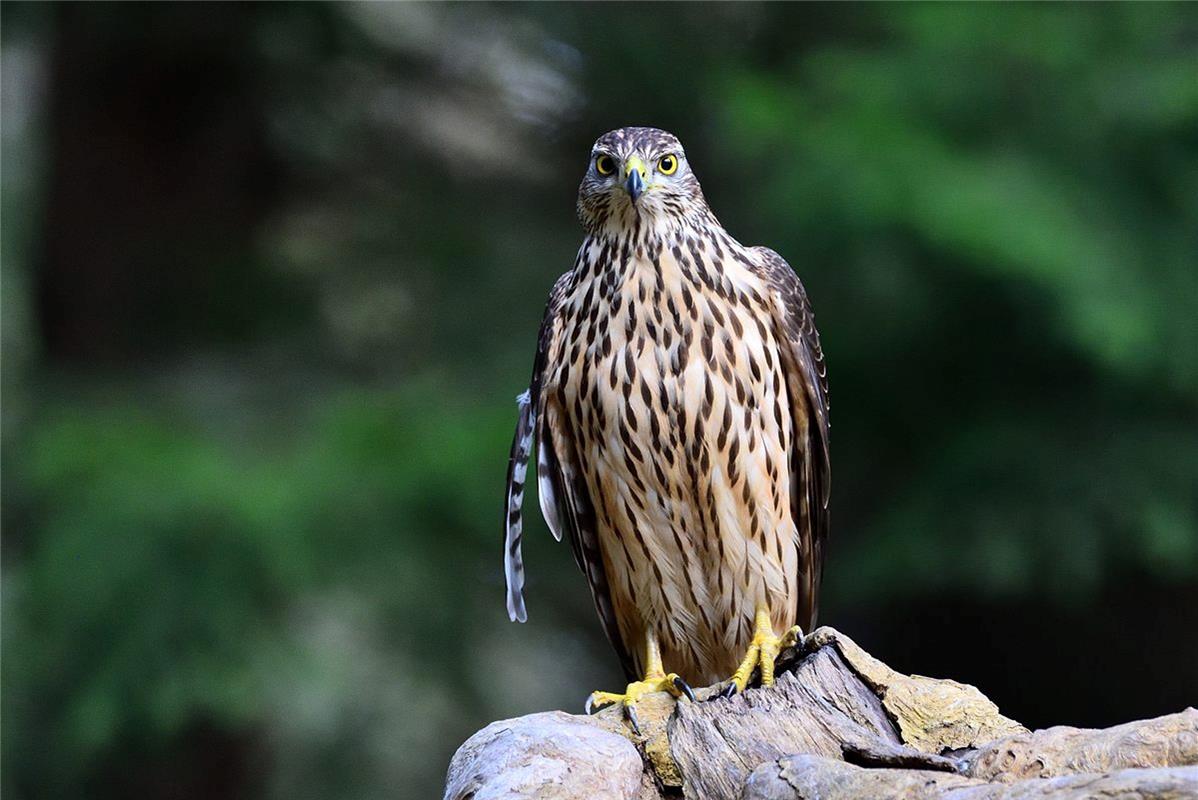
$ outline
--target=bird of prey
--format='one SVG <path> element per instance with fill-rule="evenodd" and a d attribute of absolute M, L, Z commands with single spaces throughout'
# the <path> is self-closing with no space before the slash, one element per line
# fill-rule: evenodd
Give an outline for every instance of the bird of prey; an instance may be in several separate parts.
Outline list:
<path fill-rule="evenodd" d="M 777 652 L 814 623 L 827 532 L 830 478 L 828 392 L 824 360 L 805 289 L 788 264 L 770 248 L 742 246 L 712 214 L 678 138 L 657 128 L 631 127 L 611 131 L 595 141 L 579 191 L 577 212 L 586 234 L 572 266 L 553 286 L 545 309 L 528 391 L 519 397 L 519 415 L 509 463 L 505 512 L 507 603 L 510 619 L 524 622 L 521 504 L 535 437 L 538 490 L 543 516 L 556 539 L 567 536 L 590 588 L 601 623 L 631 682 L 623 693 L 594 692 L 587 709 L 621 702 L 635 725 L 635 702 L 648 691 L 694 696 L 688 685 L 728 680 L 725 693 L 742 692 L 757 670 L 764 686 L 772 683 Z"/>

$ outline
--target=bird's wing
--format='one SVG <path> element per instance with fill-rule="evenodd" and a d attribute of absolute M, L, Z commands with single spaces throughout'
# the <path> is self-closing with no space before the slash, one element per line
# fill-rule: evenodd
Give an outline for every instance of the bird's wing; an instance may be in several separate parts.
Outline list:
<path fill-rule="evenodd" d="M 538 344 L 528 389 L 517 398 L 519 414 L 511 448 L 507 473 L 505 501 L 505 540 L 504 561 L 507 592 L 507 608 L 511 621 L 526 622 L 527 615 L 523 597 L 524 569 L 521 550 L 523 527 L 522 505 L 528 467 L 539 410 L 542 406 L 542 388 L 545 365 L 549 349 L 560 328 L 560 309 L 567 287 L 570 273 L 566 273 L 556 281 L 550 293 L 538 335 Z M 555 538 L 561 540 L 560 516 L 545 513 L 546 520 Z M 542 482 L 541 502 L 544 513 L 546 505 Z"/>
<path fill-rule="evenodd" d="M 628 648 L 621 635 L 611 596 L 597 533 L 596 515 L 574 444 L 574 439 L 564 427 L 564 415 L 551 412 L 543 414 L 538 427 L 538 486 L 545 518 L 552 526 L 554 517 L 564 523 L 576 560 L 590 587 L 595 608 L 607 637 L 616 653 L 629 681 L 637 679 L 636 665 Z M 554 400 L 546 398 L 543 408 L 547 409 Z"/>
<path fill-rule="evenodd" d="M 545 395 L 546 366 L 552 350 L 563 334 L 562 306 L 569 291 L 572 272 L 558 278 L 551 292 L 541 326 L 529 390 L 520 397 L 520 414 L 513 442 L 508 474 L 506 515 L 505 568 L 509 617 L 514 621 L 526 621 L 526 612 L 522 592 L 524 573 L 520 548 L 522 529 L 522 501 L 528 462 L 535 432 L 538 448 L 537 479 L 542 513 L 554 537 L 560 541 L 563 531 L 567 533 L 577 562 L 587 579 L 601 623 L 626 672 L 634 678 L 635 665 L 621 637 L 611 599 L 597 535 L 595 513 L 583 473 L 577 460 L 573 438 L 562 426 L 562 416 L 546 412 L 553 399 Z"/>
<path fill-rule="evenodd" d="M 828 528 L 830 489 L 829 430 L 829 402 L 826 368 L 813 313 L 802 283 L 784 259 L 769 248 L 753 248 L 761 258 L 760 272 L 773 293 L 775 323 L 783 340 L 783 363 L 793 404 L 803 402 L 804 408 L 793 408 L 796 436 L 790 457 L 791 501 L 792 515 L 796 522 L 800 588 L 796 620 L 807 631 L 814 624 Z"/>

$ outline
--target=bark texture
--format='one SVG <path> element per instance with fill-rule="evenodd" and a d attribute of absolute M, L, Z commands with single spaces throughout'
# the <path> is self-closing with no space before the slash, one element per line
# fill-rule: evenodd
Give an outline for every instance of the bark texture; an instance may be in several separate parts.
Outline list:
<path fill-rule="evenodd" d="M 494 723 L 467 740 L 450 763 L 445 800 L 482 800 L 526 798 L 609 798 L 613 800 L 655 800 L 679 797 L 697 800 L 768 800 L 886 798 L 973 800 L 1013 800 L 1027 798 L 1198 798 L 1198 709 L 1100 730 L 1058 727 L 1032 732 L 1002 714 L 978 689 L 955 681 L 899 674 L 832 629 L 820 628 L 780 659 L 781 677 L 770 689 L 751 689 L 738 697 L 709 700 L 715 687 L 698 692 L 700 703 L 678 702 L 664 694 L 647 696 L 638 707 L 641 734 L 635 736 L 616 707 L 589 717 L 550 712 Z"/>

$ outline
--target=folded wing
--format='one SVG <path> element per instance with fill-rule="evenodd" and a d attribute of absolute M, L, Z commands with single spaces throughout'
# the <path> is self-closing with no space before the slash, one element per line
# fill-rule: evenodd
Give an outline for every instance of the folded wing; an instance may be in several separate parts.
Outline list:
<path fill-rule="evenodd" d="M 797 530 L 796 543 L 799 559 L 797 623 L 809 632 L 815 621 L 828 527 L 830 488 L 829 428 L 829 404 L 826 368 L 813 313 L 802 283 L 787 263 L 776 252 L 759 246 L 753 250 L 761 256 L 760 272 L 773 292 L 775 325 L 784 344 L 783 363 L 793 404 L 804 403 L 806 414 L 795 413 L 796 441 L 792 443 L 790 457 L 791 508 Z"/>
<path fill-rule="evenodd" d="M 523 527 L 522 508 L 527 469 L 535 434 L 538 456 L 537 468 L 538 490 L 542 513 L 554 537 L 560 540 L 564 532 L 568 535 L 577 563 L 587 579 L 600 620 L 631 681 L 635 676 L 635 664 L 619 633 L 598 542 L 594 509 L 569 431 L 559 425 L 560 415 L 550 412 L 555 401 L 545 393 L 547 364 L 563 330 L 563 315 L 573 273 L 566 273 L 557 280 L 550 294 L 538 339 L 538 346 L 529 388 L 519 399 L 519 415 L 509 460 L 505 512 L 505 569 L 509 618 L 524 622 L 527 617 L 523 596 L 524 572 L 521 549 Z"/>

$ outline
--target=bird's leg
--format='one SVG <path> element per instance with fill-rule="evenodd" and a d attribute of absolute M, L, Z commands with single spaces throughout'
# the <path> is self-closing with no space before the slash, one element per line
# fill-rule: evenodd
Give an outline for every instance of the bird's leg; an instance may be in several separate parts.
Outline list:
<path fill-rule="evenodd" d="M 746 654 L 723 693 L 726 697 L 744 691 L 755 671 L 760 668 L 761 682 L 762 686 L 771 686 L 774 681 L 775 661 L 780 651 L 801 641 L 803 635 L 800 626 L 794 626 L 781 637 L 775 635 L 769 611 L 765 606 L 759 606 L 756 611 L 753 637 Z"/>
<path fill-rule="evenodd" d="M 685 695 L 689 700 L 694 701 L 695 696 L 690 686 L 676 673 L 665 673 L 660 650 L 660 646 L 655 633 L 648 630 L 645 634 L 645 674 L 641 680 L 629 684 L 623 694 L 599 691 L 593 692 L 587 700 L 585 711 L 589 714 L 598 709 L 616 703 L 622 704 L 625 713 L 634 731 L 639 735 L 641 731 L 635 708 L 636 704 L 643 695 L 654 692 L 667 692 L 677 698 Z"/>

